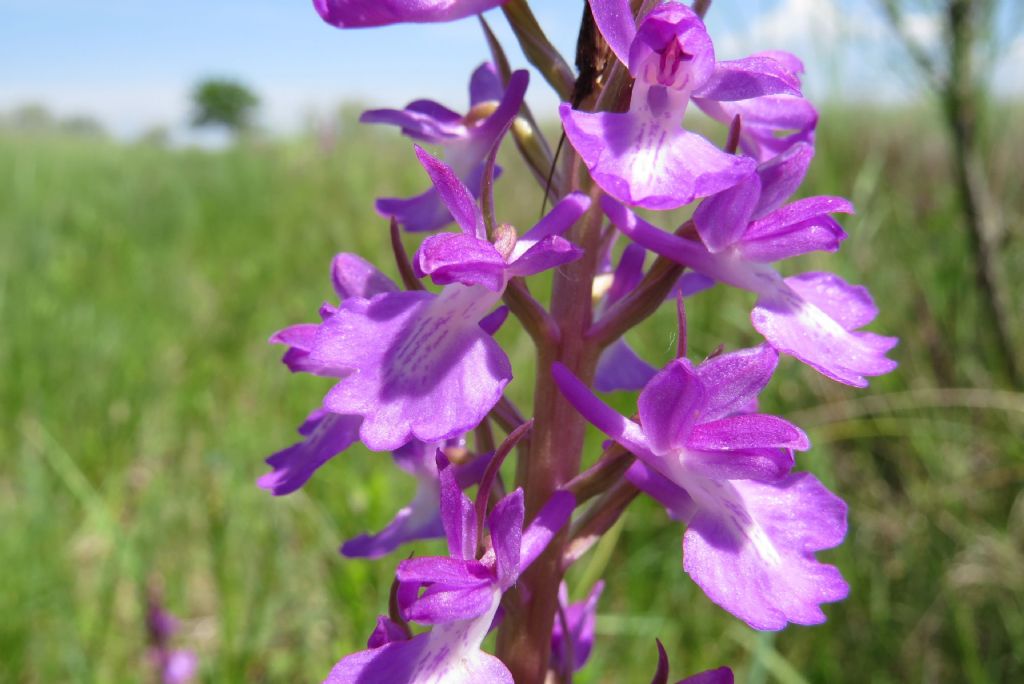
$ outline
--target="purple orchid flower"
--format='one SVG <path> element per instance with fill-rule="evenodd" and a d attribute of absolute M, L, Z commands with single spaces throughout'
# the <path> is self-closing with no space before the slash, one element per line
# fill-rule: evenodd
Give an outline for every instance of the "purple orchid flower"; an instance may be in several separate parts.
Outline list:
<path fill-rule="evenodd" d="M 590 205 L 586 197 L 575 193 L 560 201 L 544 219 L 518 241 L 506 229 L 497 247 L 487 241 L 483 216 L 471 193 L 450 167 L 417 147 L 417 154 L 439 195 L 464 232 L 432 236 L 421 245 L 415 265 L 420 274 L 427 274 L 444 287 L 439 294 L 425 291 L 387 292 L 368 298 L 349 298 L 317 328 L 308 361 L 319 373 L 342 378 L 324 399 L 324 408 L 336 414 L 362 416 L 359 437 L 370 450 L 392 450 L 414 439 L 429 444 L 461 435 L 478 425 L 498 401 L 512 376 L 510 364 L 503 350 L 481 326 L 481 322 L 498 303 L 510 277 L 530 275 L 578 258 L 580 251 L 558 235 L 575 222 Z"/>
<path fill-rule="evenodd" d="M 359 439 L 359 432 L 362 422 L 362 416 L 333 413 L 320 407 L 311 412 L 298 431 L 305 439 L 270 456 L 267 461 L 273 470 L 259 478 L 258 485 L 277 496 L 289 494 L 304 485 L 316 470 L 336 455 L 344 451 Z M 340 253 L 333 259 L 331 269 L 331 281 L 340 301 L 355 298 L 367 299 L 380 294 L 400 292 L 395 284 L 366 260 L 354 254 Z M 310 353 L 314 346 L 319 324 L 297 324 L 279 331 L 270 338 L 270 342 L 289 345 L 282 360 L 293 372 L 305 372 L 331 376 L 331 370 L 311 360 Z M 501 308 L 480 321 L 481 330 L 492 336 L 500 326 L 508 309 Z M 321 317 L 325 320 L 338 312 L 338 307 L 325 302 L 320 309 Z M 402 467 L 409 462 L 396 452 L 396 462 Z M 414 449 L 414 442 L 399 447 Z M 433 454 L 433 447 L 426 453 Z"/>
<path fill-rule="evenodd" d="M 339 28 L 356 28 L 381 26 L 399 23 L 428 23 L 452 21 L 483 12 L 503 4 L 506 0 L 313 0 L 314 7 L 325 22 Z"/>
<path fill-rule="evenodd" d="M 874 320 L 878 310 L 865 287 L 851 285 L 831 273 L 809 273 L 783 278 L 769 263 L 816 250 L 835 251 L 847 234 L 828 214 L 854 210 L 847 200 L 837 197 L 811 197 L 783 205 L 802 180 L 814 151 L 810 146 L 800 142 L 784 154 L 764 164 L 736 186 L 703 202 L 692 217 L 703 243 L 662 232 L 617 203 L 604 198 L 601 206 L 615 225 L 637 243 L 716 280 L 760 295 L 751 316 L 754 327 L 777 350 L 791 355 L 833 380 L 861 388 L 869 384 L 865 377 L 881 375 L 893 370 L 898 364 L 884 355 L 896 345 L 899 339 L 856 330 Z"/>
<path fill-rule="evenodd" d="M 521 488 L 499 501 L 489 516 L 490 546 L 481 558 L 477 559 L 478 535 L 475 505 L 460 489 L 451 468 L 439 452 L 442 515 L 450 556 L 414 558 L 400 563 L 396 575 L 399 582 L 399 604 L 406 619 L 434 626 L 431 630 L 408 639 L 393 624 L 379 622 L 370 643 L 379 645 L 343 658 L 327 677 L 326 684 L 353 684 L 357 682 L 472 684 L 490 683 L 513 684 L 512 675 L 498 658 L 481 651 L 481 644 L 493 624 L 501 598 L 567 522 L 576 503 L 570 493 L 557 491 L 524 531 L 524 500 Z"/>
<path fill-rule="evenodd" d="M 789 622 L 814 625 L 826 620 L 819 604 L 844 599 L 849 588 L 835 567 L 818 563 L 813 552 L 839 545 L 846 533 L 845 505 L 809 474 L 790 474 L 794 450 L 806 450 L 810 445 L 802 430 L 775 416 L 746 412 L 773 374 L 779 356 L 769 345 L 714 357 L 695 368 L 686 359 L 676 359 L 654 377 L 638 397 L 640 425 L 625 418 L 599 400 L 563 366 L 556 364 L 552 372 L 561 391 L 584 417 L 640 459 L 628 472 L 632 482 L 665 505 L 672 517 L 689 523 L 683 542 L 684 569 L 713 601 L 757 630 L 779 630 Z"/>
<path fill-rule="evenodd" d="M 675 684 L 734 684 L 734 675 L 729 667 L 721 667 L 716 669 L 702 672 L 679 681 Z M 656 640 L 659 655 L 657 668 L 651 684 L 668 684 L 669 668 L 668 656 L 660 640 Z"/>
<path fill-rule="evenodd" d="M 799 81 L 779 60 L 762 57 L 750 57 L 734 61 L 716 62 L 712 43 L 700 18 L 689 7 L 677 1 L 657 5 L 636 28 L 628 0 L 590 0 L 594 18 L 609 46 L 635 78 L 628 113 L 576 111 L 563 102 L 559 110 L 566 135 L 584 161 L 596 183 L 612 196 L 628 204 L 658 210 L 674 209 L 732 186 L 753 171 L 755 160 L 725 153 L 700 136 L 680 127 L 690 98 L 698 97 L 707 103 L 740 101 L 775 94 L 800 95 Z"/>
<path fill-rule="evenodd" d="M 440 486 L 435 454 L 440 445 L 428 445 L 418 441 L 414 441 L 394 451 L 393 456 L 396 465 L 416 479 L 417 487 L 413 500 L 398 511 L 390 523 L 376 534 L 363 534 L 346 541 L 339 550 L 348 557 L 378 558 L 411 541 L 445 537 L 440 510 Z M 478 484 L 490 459 L 490 455 L 482 455 L 467 463 L 451 466 L 460 490 Z M 448 446 L 460 445 L 461 441 L 449 442 Z"/>
<path fill-rule="evenodd" d="M 810 102 L 801 96 L 783 93 L 762 96 L 734 102 L 723 102 L 697 97 L 693 98 L 694 104 L 710 117 L 729 126 L 738 116 L 741 123 L 739 140 L 741 149 L 759 162 L 763 162 L 783 153 L 798 142 L 813 144 L 818 118 L 817 110 Z M 804 73 L 803 62 L 790 53 L 781 51 L 756 53 L 753 58 L 773 59 L 797 77 Z"/>
<path fill-rule="evenodd" d="M 600 580 L 594 584 L 585 601 L 569 604 L 568 588 L 564 581 L 560 584 L 558 598 L 561 611 L 565 619 L 564 626 L 561 617 L 556 613 L 552 631 L 552 650 L 550 667 L 557 672 L 568 673 L 579 671 L 588 661 L 593 645 L 596 620 L 597 603 L 604 589 L 604 582 Z"/>
<path fill-rule="evenodd" d="M 446 159 L 460 180 L 468 185 L 474 198 L 481 194 L 485 158 L 501 137 L 520 109 L 529 80 L 527 71 L 513 72 L 506 89 L 494 66 L 486 62 L 473 73 L 470 83 L 470 111 L 464 117 L 435 102 L 424 100 L 413 101 L 403 110 L 384 109 L 365 111 L 359 120 L 364 123 L 384 124 L 400 126 L 403 134 L 421 142 L 440 145 L 444 150 Z M 447 225 L 454 219 L 433 187 L 413 198 L 379 198 L 375 205 L 378 212 L 386 217 L 394 217 L 405 230 L 412 232 L 434 231 Z"/>
<path fill-rule="evenodd" d="M 184 684 L 194 678 L 197 669 L 198 661 L 195 653 L 189 650 L 175 649 L 171 648 L 170 641 L 179 628 L 178 620 L 165 610 L 158 600 L 151 596 L 148 603 L 146 621 L 150 644 L 149 657 L 158 671 L 162 684 Z"/>

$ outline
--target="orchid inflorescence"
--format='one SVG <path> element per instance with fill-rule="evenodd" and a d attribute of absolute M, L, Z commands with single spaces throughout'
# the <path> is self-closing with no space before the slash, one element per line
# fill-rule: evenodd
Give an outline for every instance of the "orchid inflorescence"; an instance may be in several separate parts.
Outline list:
<path fill-rule="evenodd" d="M 340 28 L 457 20 L 500 5 L 529 59 L 564 101 L 558 111 L 567 144 L 560 158 L 545 140 L 524 100 L 529 73 L 513 70 L 485 19 L 480 19 L 493 59 L 471 73 L 469 111 L 463 115 L 430 100 L 364 113 L 362 122 L 398 126 L 406 137 L 440 148 L 441 158 L 416 145 L 413 151 L 430 184 L 415 198 L 378 198 L 376 208 L 389 222 L 401 286 L 355 253 L 337 254 L 329 272 L 339 302 L 322 304 L 318 322 L 283 328 L 270 341 L 288 346 L 283 360 L 291 370 L 338 379 L 300 429 L 302 441 L 272 455 L 259 485 L 278 496 L 297 490 L 330 459 L 358 441 L 371 451 L 391 452 L 396 465 L 417 479 L 416 495 L 383 530 L 345 541 L 344 556 L 377 558 L 419 539 L 447 539 L 447 556 L 410 556 L 397 564 L 388 615 L 381 615 L 365 649 L 339 660 L 327 682 L 568 682 L 592 652 L 600 581 L 582 603 L 570 603 L 564 575 L 641 494 L 662 504 L 671 519 L 684 523 L 683 568 L 712 601 L 759 631 L 822 623 L 822 604 L 845 599 L 849 588 L 837 569 L 815 559 L 815 552 L 838 546 L 846 535 L 846 506 L 811 474 L 792 472 L 795 452 L 811 448 L 804 431 L 780 417 L 758 412 L 758 398 L 785 353 L 834 381 L 858 387 L 896 367 L 886 355 L 897 340 L 860 330 L 878 314 L 869 292 L 828 272 L 781 276 L 772 264 L 811 251 L 836 251 L 846 234 L 832 215 L 854 211 L 840 196 L 792 199 L 812 161 L 817 113 L 801 94 L 801 61 L 786 52 L 770 52 L 719 62 L 700 14 L 682 2 L 591 0 L 584 13 L 576 81 L 522 0 L 313 0 L 323 20 Z M 684 299 L 718 283 L 757 294 L 750 321 L 765 343 L 692 362 L 687 358 Z M 553 207 L 525 232 L 499 220 L 494 201 L 498 148 L 510 136 Z M 536 343 L 537 373 L 531 419 L 504 395 L 514 368 L 494 335 L 511 314 Z M 622 337 L 666 302 L 675 302 L 680 323 L 678 356 L 658 370 L 633 351 Z M 689 103 L 729 129 L 724 150 L 681 125 Z M 622 416 L 594 392 L 639 391 L 635 416 Z M 652 215 L 694 204 L 692 217 L 671 233 L 649 222 Z M 598 458 L 583 457 L 587 422 L 610 438 Z M 551 270 L 553 285 L 548 307 L 533 296 L 528 279 Z M 732 682 L 731 670 L 723 668 L 694 675 L 689 682 Z M 429 234 L 410 259 L 402 243 L 402 230 Z M 659 641 L 655 682 L 668 682 L 668 659 Z M 515 486 L 508 492 L 500 468 L 515 453 Z M 495 655 L 481 648 L 490 631 L 497 631 Z M 645 270 L 647 251 L 658 255 Z"/>

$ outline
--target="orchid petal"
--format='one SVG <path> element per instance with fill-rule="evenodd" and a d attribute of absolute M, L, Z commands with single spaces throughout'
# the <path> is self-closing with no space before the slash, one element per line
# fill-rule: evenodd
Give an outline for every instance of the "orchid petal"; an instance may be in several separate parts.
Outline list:
<path fill-rule="evenodd" d="M 718 62 L 712 75 L 705 83 L 694 92 L 694 96 L 720 101 L 746 100 L 762 96 L 783 94 L 801 96 L 799 78 L 774 59 L 753 56 L 742 59 Z"/>
<path fill-rule="evenodd" d="M 636 25 L 631 6 L 629 0 L 589 0 L 594 21 L 608 46 L 624 65 L 628 66 L 630 47 L 636 35 Z"/>
<path fill-rule="evenodd" d="M 575 498 L 570 492 L 563 490 L 556 490 L 530 523 L 522 534 L 518 567 L 518 573 L 522 574 L 543 551 L 547 547 L 551 540 L 569 521 L 576 504 Z"/>
<path fill-rule="evenodd" d="M 789 622 L 800 624 L 817 624 L 826 621 L 819 604 L 845 599 L 849 588 L 835 567 L 817 562 L 813 552 L 837 546 L 846 534 L 846 506 L 809 474 L 800 473 L 771 484 L 740 480 L 731 481 L 714 488 L 700 488 L 701 509 L 691 521 L 684 537 L 684 569 L 713 601 L 746 622 L 754 629 L 780 630 Z"/>
<path fill-rule="evenodd" d="M 451 167 L 418 146 L 415 146 L 415 153 L 421 164 L 428 174 L 440 198 L 464 233 L 480 240 L 486 240 L 486 230 L 482 213 L 473 194 L 459 178 Z"/>
<path fill-rule="evenodd" d="M 638 408 L 644 435 L 654 453 L 665 453 L 684 446 L 699 415 L 699 411 L 704 402 L 705 390 L 701 381 L 687 359 L 676 359 L 656 374 L 639 395 Z"/>
<path fill-rule="evenodd" d="M 640 426 L 624 417 L 599 399 L 577 378 L 563 365 L 556 363 L 552 367 L 552 375 L 561 392 L 580 414 L 599 429 L 639 457 L 651 460 L 656 459 Z"/>

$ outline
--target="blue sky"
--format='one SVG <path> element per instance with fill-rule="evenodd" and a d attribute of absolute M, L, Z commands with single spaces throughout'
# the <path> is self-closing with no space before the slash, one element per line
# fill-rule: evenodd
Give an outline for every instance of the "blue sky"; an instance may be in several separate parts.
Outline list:
<path fill-rule="evenodd" d="M 276 130 L 294 129 L 312 113 L 328 114 L 341 102 L 358 101 L 377 106 L 399 106 L 416 97 L 432 97 L 459 110 L 465 101 L 465 81 L 472 67 L 487 58 L 486 48 L 475 20 L 442 25 L 390 27 L 370 30 L 340 31 L 322 23 L 308 0 L 184 0 L 173 2 L 129 0 L 0 0 L 0 111 L 27 102 L 41 102 L 61 115 L 90 114 L 121 135 L 131 136 L 155 125 L 183 128 L 188 115 L 188 93 L 197 79 L 213 74 L 239 78 L 263 97 L 262 124 Z M 736 58 L 757 50 L 783 48 L 798 53 L 808 64 L 808 95 L 815 98 L 894 99 L 913 97 L 917 91 L 905 63 L 887 41 L 885 27 L 875 12 L 874 0 L 715 0 L 707 20 L 720 58 Z M 578 0 L 535 0 L 532 4 L 546 30 L 567 57 L 571 57 L 581 5 Z M 1007 93 L 1024 93 L 1021 70 L 1011 65 L 1024 63 L 1024 43 L 1019 36 L 1004 59 L 1000 88 Z M 515 61 L 524 64 L 498 10 L 488 15 Z M 555 100 L 536 78 L 529 97 L 539 112 L 554 106 Z M 925 14 L 913 15 L 913 30 L 927 40 L 937 40 L 934 22 Z"/>

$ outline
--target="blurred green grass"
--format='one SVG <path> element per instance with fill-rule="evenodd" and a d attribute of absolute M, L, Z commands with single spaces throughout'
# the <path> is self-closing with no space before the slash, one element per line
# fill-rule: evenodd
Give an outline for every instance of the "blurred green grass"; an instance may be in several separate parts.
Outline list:
<path fill-rule="evenodd" d="M 199 651 L 203 681 L 320 681 L 339 656 L 361 647 L 385 601 L 396 556 L 375 562 L 346 561 L 335 552 L 342 539 L 383 524 L 412 488 L 386 457 L 354 449 L 329 463 L 301 493 L 276 500 L 255 487 L 264 456 L 294 439 L 294 428 L 327 388 L 321 379 L 289 375 L 265 338 L 282 325 L 315 318 L 317 303 L 331 296 L 326 267 L 336 250 L 355 251 L 382 263 L 393 276 L 384 222 L 372 212 L 372 196 L 416 192 L 425 184 L 407 145 L 373 131 L 345 128 L 335 147 L 325 151 L 315 139 L 243 144 L 221 152 L 167 149 L 69 137 L 0 135 L 0 450 L 0 559 L 0 681 L 127 682 L 145 680 L 144 595 L 148 583 L 162 584 L 169 609 L 185 620 L 179 643 Z M 997 373 L 989 321 L 981 320 L 941 134 L 924 111 L 847 108 L 823 115 L 816 160 L 803 192 L 852 195 L 859 213 L 843 222 L 851 236 L 838 256 L 810 257 L 786 270 L 828 269 L 869 286 L 883 309 L 875 330 L 901 336 L 898 372 L 859 392 L 829 383 L 791 359 L 784 359 L 763 403 L 806 427 L 816 447 L 797 464 L 814 472 L 850 503 L 850 533 L 844 546 L 822 556 L 839 565 L 853 587 L 848 601 L 827 608 L 827 625 L 758 635 L 712 605 L 680 570 L 680 528 L 648 501 L 632 508 L 614 536 L 572 571 L 577 596 L 601 573 L 609 583 L 600 607 L 597 649 L 578 682 L 647 681 L 654 667 L 656 635 L 666 643 L 676 674 L 732 663 L 741 682 L 1024 681 L 1024 397 Z M 1006 227 L 1002 267 L 1008 275 L 1024 271 L 1022 118 L 1009 111 L 990 145 L 989 171 Z M 692 356 L 758 342 L 747 320 L 751 299 L 717 288 L 688 305 Z M 498 209 L 521 228 L 535 220 L 539 193 L 510 161 L 499 190 Z M 630 336 L 652 362 L 663 363 L 674 352 L 674 323 L 668 307 Z M 507 325 L 501 336 L 518 369 L 511 395 L 529 406 L 529 341 Z M 1015 302 L 1024 294 L 1019 278 L 1009 277 Z"/>

